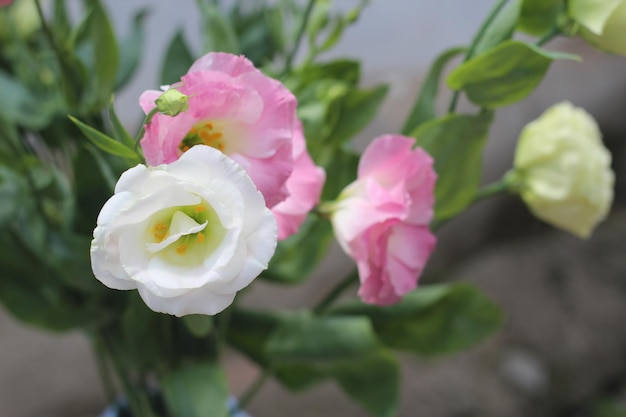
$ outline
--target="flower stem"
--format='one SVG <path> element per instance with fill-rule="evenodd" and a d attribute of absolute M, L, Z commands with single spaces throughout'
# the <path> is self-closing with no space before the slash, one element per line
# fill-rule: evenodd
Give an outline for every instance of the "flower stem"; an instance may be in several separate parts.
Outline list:
<path fill-rule="evenodd" d="M 477 47 L 489 27 L 507 2 L 509 0 L 499 0 L 490 12 L 482 24 L 472 40 L 467 52 L 462 62 L 466 62 L 474 56 Z M 460 94 L 460 90 L 456 90 L 453 94 L 448 110 L 448 113 L 454 113 Z"/>
<path fill-rule="evenodd" d="M 314 308 L 314 312 L 318 314 L 323 314 L 342 293 L 356 282 L 358 281 L 358 271 L 359 270 L 355 269 L 347 275 L 338 283 L 333 288 Z"/>
<path fill-rule="evenodd" d="M 495 195 L 508 192 L 511 188 L 509 183 L 503 179 L 500 180 L 485 186 L 477 191 L 472 202 L 473 203 Z"/>
<path fill-rule="evenodd" d="M 241 410 L 245 409 L 273 374 L 273 368 L 269 365 L 264 368 L 262 372 L 252 383 L 241 396 L 237 408 Z"/>
<path fill-rule="evenodd" d="M 541 46 L 545 44 L 557 36 L 561 34 L 561 29 L 556 26 L 539 38 L 535 43 L 536 46 Z"/>
<path fill-rule="evenodd" d="M 140 140 L 143 138 L 145 131 L 145 126 L 149 124 L 154 116 L 158 113 L 158 108 L 155 106 L 146 116 L 138 133 L 136 137 L 135 138 L 135 150 L 137 153 L 138 149 Z"/>
<path fill-rule="evenodd" d="M 60 69 L 63 82 L 66 86 L 63 90 L 67 102 L 72 106 L 76 105 L 78 101 L 76 94 L 79 90 L 74 83 L 75 78 L 72 74 L 71 70 L 68 66 L 64 55 L 60 49 L 46 20 L 39 0 L 35 0 L 35 4 L 43 32 L 54 54 Z"/>
<path fill-rule="evenodd" d="M 96 363 L 99 374 L 105 393 L 108 402 L 111 403 L 115 400 L 115 390 L 112 376 L 109 368 L 107 364 L 105 355 L 102 347 L 100 343 L 94 343 L 94 349 L 93 349 L 96 359 Z"/>
<path fill-rule="evenodd" d="M 288 73 L 291 69 L 296 55 L 299 49 L 300 43 L 308 25 L 309 19 L 316 1 L 317 0 L 309 0 L 304 13 L 303 19 L 300 26 L 296 37 L 295 42 L 291 50 L 288 54 L 285 61 L 285 65 L 283 71 L 283 75 Z"/>
<path fill-rule="evenodd" d="M 115 345 L 113 336 L 110 337 L 102 330 L 95 338 L 102 350 L 108 357 L 115 371 L 121 385 L 130 409 L 133 415 L 137 417 L 159 417 L 154 412 L 147 396 L 135 387 L 131 381 L 125 367 L 119 351 Z"/>
<path fill-rule="evenodd" d="M 512 181 L 513 177 L 512 174 L 506 174 L 502 179 L 486 186 L 477 191 L 473 199 L 469 205 L 470 206 L 479 201 L 489 197 L 504 193 L 511 192 L 515 186 Z M 430 227 L 431 231 L 436 231 L 454 217 L 454 214 L 453 216 L 432 221 Z"/>

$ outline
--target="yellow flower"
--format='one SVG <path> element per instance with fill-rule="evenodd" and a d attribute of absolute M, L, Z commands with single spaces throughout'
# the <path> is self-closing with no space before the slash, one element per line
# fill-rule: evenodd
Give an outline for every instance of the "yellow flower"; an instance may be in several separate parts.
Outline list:
<path fill-rule="evenodd" d="M 535 216 L 559 228 L 563 229 L 583 238 L 588 237 L 596 225 L 606 217 L 613 199 L 614 174 L 610 167 L 611 155 L 602 143 L 601 134 L 594 119 L 583 109 L 574 107 L 570 102 L 563 102 L 550 107 L 541 117 L 527 125 L 521 133 L 515 156 L 512 178 L 523 199 Z"/>
<path fill-rule="evenodd" d="M 626 0 L 571 0 L 568 4 L 568 14 L 581 26 L 579 35 L 591 44 L 601 50 L 612 53 L 626 56 Z"/>

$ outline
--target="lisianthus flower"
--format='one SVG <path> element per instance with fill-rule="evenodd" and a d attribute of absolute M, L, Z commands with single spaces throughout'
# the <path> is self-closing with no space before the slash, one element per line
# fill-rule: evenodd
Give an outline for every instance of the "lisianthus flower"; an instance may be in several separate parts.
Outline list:
<path fill-rule="evenodd" d="M 349 185 L 342 191 L 331 212 L 331 219 L 335 234 L 343 250 L 357 262 L 361 286 L 358 293 L 364 302 L 381 305 L 391 304 L 400 300 L 402 296 L 416 287 L 418 279 L 436 243 L 436 238 L 428 228 L 433 215 L 435 175 L 432 158 L 421 148 L 412 150 L 414 139 L 398 135 L 384 135 L 374 140 L 364 152 L 359 163 L 357 180 Z"/>
<path fill-rule="evenodd" d="M 270 210 L 266 208 L 263 197 L 241 166 L 217 150 L 207 146 L 195 146 L 170 165 L 151 167 L 139 165 L 123 173 L 116 186 L 115 193 L 104 205 L 98 217 L 91 248 L 92 269 L 97 279 L 110 288 L 122 290 L 138 289 L 140 296 L 152 310 L 179 316 L 190 314 L 216 314 L 231 304 L 237 292 L 246 286 L 266 268 L 275 250 L 277 238 L 276 222 Z"/>
<path fill-rule="evenodd" d="M 626 6 L 626 0 L 570 0 L 568 3 L 568 12 L 571 18 L 575 20 L 580 26 L 580 36 L 598 49 L 611 53 L 622 55 L 626 55 Z"/>
<path fill-rule="evenodd" d="M 141 144 L 147 163 L 151 165 L 167 164 L 176 160 L 195 145 L 204 144 L 218 149 L 242 165 L 265 198 L 267 206 L 271 208 L 286 198 L 288 194 L 286 183 L 293 169 L 292 149 L 293 121 L 295 117 L 296 99 L 280 82 L 264 75 L 245 57 L 224 53 L 209 53 L 196 61 L 178 83 L 171 86 L 188 97 L 188 109 L 174 117 L 157 114 L 147 126 Z M 158 91 L 145 91 L 140 98 L 141 107 L 147 114 L 155 105 L 155 100 L 163 93 Z"/>
<path fill-rule="evenodd" d="M 293 149 L 293 157 L 294 163 L 293 172 L 286 182 L 286 186 L 289 193 L 289 197 L 272 208 L 272 211 L 276 218 L 278 226 L 278 239 L 282 240 L 296 233 L 304 221 L 307 215 L 319 201 L 325 179 L 325 171 L 315 165 L 307 150 L 301 122 L 297 118 L 294 122 Z"/>
<path fill-rule="evenodd" d="M 613 198 L 614 173 L 611 169 L 611 155 L 603 145 L 599 129 L 593 118 L 581 108 L 577 108 L 567 101 L 553 106 L 547 110 L 537 119 L 526 126 L 521 133 L 515 154 L 514 169 L 508 176 L 509 180 L 519 191 L 522 198 L 535 216 L 555 226 L 583 238 L 588 237 L 599 222 L 605 218 L 609 211 Z"/>

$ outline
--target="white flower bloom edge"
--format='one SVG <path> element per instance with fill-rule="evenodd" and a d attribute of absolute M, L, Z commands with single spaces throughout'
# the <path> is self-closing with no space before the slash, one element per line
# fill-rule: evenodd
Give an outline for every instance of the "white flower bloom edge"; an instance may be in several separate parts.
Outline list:
<path fill-rule="evenodd" d="M 201 145 L 192 148 L 171 164 L 154 167 L 139 165 L 123 173 L 116 186 L 114 195 L 105 203 L 98 217 L 91 248 L 91 262 L 94 276 L 108 287 L 121 290 L 137 289 L 147 306 L 155 311 L 181 316 L 188 314 L 217 314 L 231 304 L 237 292 L 245 287 L 266 268 L 276 248 L 277 238 L 276 222 L 263 197 L 241 166 L 214 148 Z"/>

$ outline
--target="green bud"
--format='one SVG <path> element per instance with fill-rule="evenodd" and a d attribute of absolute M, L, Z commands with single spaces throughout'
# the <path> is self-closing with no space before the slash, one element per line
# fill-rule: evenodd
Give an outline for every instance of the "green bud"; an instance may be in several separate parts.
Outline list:
<path fill-rule="evenodd" d="M 580 25 L 579 35 L 590 44 L 600 50 L 611 53 L 621 55 L 626 55 L 626 30 L 624 30 L 626 23 L 626 0 L 606 0 L 602 1 L 586 0 L 573 0 L 569 3 L 568 12 L 571 18 Z"/>
<path fill-rule="evenodd" d="M 155 100 L 156 107 L 160 113 L 170 116 L 175 116 L 182 112 L 188 111 L 189 106 L 188 97 L 174 88 L 170 88 Z"/>

